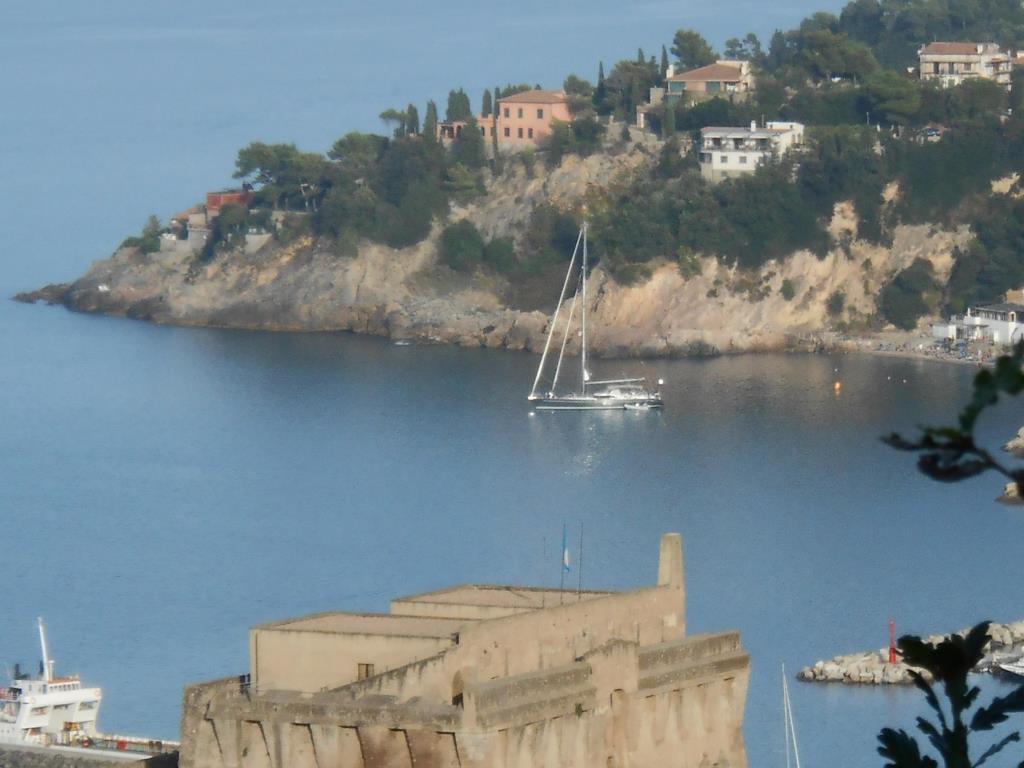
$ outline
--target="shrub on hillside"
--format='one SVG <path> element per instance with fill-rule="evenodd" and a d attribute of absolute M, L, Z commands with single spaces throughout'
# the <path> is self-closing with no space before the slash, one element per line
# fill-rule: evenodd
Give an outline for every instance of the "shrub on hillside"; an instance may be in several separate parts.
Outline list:
<path fill-rule="evenodd" d="M 457 271 L 470 272 L 480 265 L 484 257 L 485 244 L 481 235 L 473 223 L 467 220 L 462 220 L 446 227 L 441 236 L 439 247 L 439 254 L 442 263 Z"/>
<path fill-rule="evenodd" d="M 887 320 L 903 330 L 911 330 L 915 328 L 918 319 L 929 311 L 928 295 L 936 289 L 934 271 L 930 262 L 924 259 L 918 258 L 912 264 L 897 275 L 892 282 L 883 288 L 879 297 L 879 310 Z"/>

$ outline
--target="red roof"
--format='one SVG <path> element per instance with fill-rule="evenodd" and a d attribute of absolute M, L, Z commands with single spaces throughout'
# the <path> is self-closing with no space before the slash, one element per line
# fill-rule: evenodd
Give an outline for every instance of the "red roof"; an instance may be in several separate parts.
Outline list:
<path fill-rule="evenodd" d="M 669 78 L 670 81 L 698 82 L 711 81 L 737 82 L 742 79 L 743 73 L 740 67 L 715 63 L 689 71 L 677 74 Z"/>
<path fill-rule="evenodd" d="M 510 96 L 499 98 L 498 103 L 513 103 L 542 104 L 563 103 L 567 101 L 567 97 L 565 91 L 555 91 L 535 89 L 514 94 Z"/>
<path fill-rule="evenodd" d="M 921 55 L 977 55 L 981 46 L 977 43 L 965 42 L 934 42 L 925 46 L 921 51 Z"/>

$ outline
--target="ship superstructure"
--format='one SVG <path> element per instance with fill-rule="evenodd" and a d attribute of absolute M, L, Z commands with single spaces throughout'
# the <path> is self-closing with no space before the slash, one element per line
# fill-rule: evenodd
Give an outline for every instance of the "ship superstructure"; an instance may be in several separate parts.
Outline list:
<path fill-rule="evenodd" d="M 89 745 L 97 738 L 96 724 L 102 696 L 100 688 L 84 688 L 78 676 L 56 676 L 54 660 L 50 658 L 44 623 L 40 617 L 38 624 L 42 654 L 39 676 L 22 674 L 16 664 L 14 675 L 8 686 L 0 690 L 0 744 L 35 746 L 62 745 L 66 746 Z"/>

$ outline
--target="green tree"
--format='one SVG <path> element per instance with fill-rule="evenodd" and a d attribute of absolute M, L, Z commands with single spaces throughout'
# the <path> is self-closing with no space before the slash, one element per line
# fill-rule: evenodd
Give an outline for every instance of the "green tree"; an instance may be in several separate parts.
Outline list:
<path fill-rule="evenodd" d="M 826 310 L 829 315 L 834 318 L 841 315 L 845 307 L 845 293 L 841 290 L 837 290 L 830 294 L 826 302 Z"/>
<path fill-rule="evenodd" d="M 438 113 L 436 103 L 430 99 L 427 104 L 423 127 L 423 133 L 428 139 L 435 140 L 437 136 Z"/>
<path fill-rule="evenodd" d="M 665 106 L 664 118 L 662 122 L 662 134 L 663 138 L 671 138 L 676 132 L 676 114 L 674 104 L 666 103 Z"/>
<path fill-rule="evenodd" d="M 672 53 L 681 67 L 685 70 L 697 68 L 715 62 L 716 54 L 709 44 L 698 32 L 688 29 L 680 29 L 675 33 L 672 48 Z"/>
<path fill-rule="evenodd" d="M 439 244 L 439 254 L 441 262 L 453 269 L 459 271 L 468 272 L 473 270 L 480 265 L 484 256 L 484 241 L 474 224 L 468 220 L 464 219 L 446 227 L 441 236 Z"/>
<path fill-rule="evenodd" d="M 661 55 L 659 71 L 662 78 L 664 78 L 667 74 L 670 63 L 667 49 L 665 45 L 662 45 L 661 50 Z"/>
<path fill-rule="evenodd" d="M 390 108 L 379 114 L 379 119 L 391 128 L 395 138 L 401 138 L 407 135 L 409 132 L 407 128 L 408 115 L 404 112 Z"/>
<path fill-rule="evenodd" d="M 471 169 L 480 169 L 486 161 L 485 150 L 485 141 L 479 125 L 474 117 L 470 116 L 455 142 L 452 148 L 453 155 L 458 162 Z"/>
<path fill-rule="evenodd" d="M 894 280 L 883 288 L 879 297 L 879 308 L 885 318 L 901 329 L 908 330 L 915 328 L 918 318 L 930 311 L 927 295 L 935 290 L 934 272 L 931 263 L 925 259 L 917 258 L 910 266 L 899 273 Z"/>
<path fill-rule="evenodd" d="M 409 134 L 420 134 L 420 123 L 418 110 L 414 104 L 408 104 L 406 111 L 406 132 Z"/>
<path fill-rule="evenodd" d="M 448 97 L 446 113 L 446 121 L 451 122 L 467 121 L 473 117 L 470 101 L 468 96 L 461 87 L 460 89 L 450 91 Z"/>
<path fill-rule="evenodd" d="M 143 227 L 138 247 L 140 253 L 145 254 L 157 252 L 160 248 L 160 236 L 162 229 L 158 216 L 150 215 L 146 223 Z"/>
<path fill-rule="evenodd" d="M 785 278 L 782 283 L 780 289 L 780 294 L 786 302 L 791 301 L 795 296 L 795 288 L 793 283 L 789 278 Z"/>
<path fill-rule="evenodd" d="M 326 156 L 338 164 L 353 180 L 367 177 L 372 173 L 384 152 L 387 146 L 387 140 L 377 135 L 354 132 L 350 132 L 333 144 Z"/>
<path fill-rule="evenodd" d="M 491 117 L 493 107 L 492 104 L 492 95 L 490 89 L 485 89 L 483 93 L 481 115 L 484 117 Z"/>
<path fill-rule="evenodd" d="M 915 83 L 893 71 L 885 70 L 872 75 L 865 83 L 865 88 L 872 119 L 895 124 L 907 124 L 917 112 L 921 105 L 920 91 Z"/>

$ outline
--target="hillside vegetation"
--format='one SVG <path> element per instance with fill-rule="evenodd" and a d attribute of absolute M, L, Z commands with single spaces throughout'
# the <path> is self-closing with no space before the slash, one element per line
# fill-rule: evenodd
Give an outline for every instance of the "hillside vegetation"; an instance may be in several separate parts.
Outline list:
<path fill-rule="evenodd" d="M 925 259 L 885 278 L 873 312 L 858 318 L 871 327 L 890 322 L 909 329 L 926 313 L 961 310 L 971 302 L 994 300 L 1024 284 L 1024 203 L 1016 180 L 1024 165 L 1024 81 L 1015 74 L 1012 92 L 980 78 L 947 90 L 908 75 L 920 45 L 932 40 L 995 41 L 1012 50 L 1024 42 L 1024 10 L 1018 0 L 853 0 L 838 14 L 818 13 L 763 43 L 754 34 L 732 39 L 717 53 L 695 30 L 679 29 L 659 53 L 598 67 L 595 82 L 571 74 L 563 82 L 575 114 L 538 150 L 496 154 L 475 128 L 477 114 L 490 115 L 498 99 L 532 87 L 511 84 L 484 92 L 478 111 L 462 88 L 451 90 L 442 118 L 470 122 L 457 141 L 445 147 L 434 137 L 440 109 L 428 101 L 422 122 L 417 106 L 386 110 L 380 117 L 393 129 L 390 137 L 350 132 L 323 154 L 298 150 L 294 145 L 253 143 L 238 152 L 235 176 L 255 190 L 251 208 L 225 207 L 195 268 L 211 264 L 237 248 L 242 234 L 255 225 L 273 229 L 281 246 L 310 236 L 341 257 L 354 257 L 365 242 L 401 249 L 421 244 L 440 226 L 436 258 L 453 271 L 501 281 L 511 296 L 569 256 L 584 206 L 591 224 L 593 260 L 623 287 L 648 279 L 662 264 L 675 264 L 683 281 L 702 273 L 702 257 L 715 257 L 724 268 L 753 274 L 802 250 L 823 257 L 856 241 L 885 248 L 900 226 L 931 224 L 955 233 L 969 227 L 972 237 L 954 252 L 952 268 L 939 275 Z M 530 178 L 547 176 L 570 156 L 625 153 L 639 137 L 625 128 L 651 87 L 662 83 L 670 63 L 686 68 L 707 64 L 720 56 L 750 60 L 756 74 L 757 90 L 746 104 L 714 99 L 693 106 L 653 107 L 647 119 L 656 140 L 643 142 L 653 160 L 573 198 L 537 201 L 519 228 L 503 232 L 482 230 L 458 212 L 484 203 L 517 174 Z M 759 169 L 754 175 L 711 186 L 701 179 L 691 142 L 706 125 L 745 125 L 760 119 L 797 120 L 810 126 L 806 150 Z M 838 204 L 849 204 L 856 217 L 840 242 L 830 227 Z M 828 302 L 833 324 L 851 320 L 839 288 Z M 924 141 L 925 126 L 941 126 L 941 141 Z M 751 301 L 764 300 L 767 289 L 748 293 Z M 155 236 L 152 221 L 139 243 Z M 296 214 L 271 219 L 272 209 Z M 791 283 L 779 286 L 784 296 L 795 291 Z M 1008 179 L 996 193 L 992 183 Z"/>

